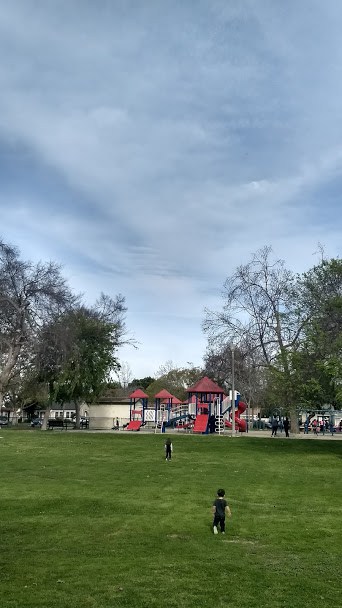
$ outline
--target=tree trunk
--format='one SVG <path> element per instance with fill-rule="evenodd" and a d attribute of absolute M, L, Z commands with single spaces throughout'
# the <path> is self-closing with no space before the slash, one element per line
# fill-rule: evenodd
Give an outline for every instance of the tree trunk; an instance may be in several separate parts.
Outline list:
<path fill-rule="evenodd" d="M 76 429 L 80 429 L 80 404 L 78 400 L 74 401 L 76 413 L 76 423 L 75 427 Z"/>
<path fill-rule="evenodd" d="M 50 417 L 51 409 L 51 405 L 50 405 L 46 408 L 45 412 L 41 428 L 43 430 L 47 430 L 48 426 L 48 421 Z"/>
<path fill-rule="evenodd" d="M 18 425 L 18 415 L 16 410 L 13 410 L 12 413 L 12 426 L 14 426 Z"/>
<path fill-rule="evenodd" d="M 296 406 L 292 405 L 289 406 L 290 418 L 290 431 L 295 434 L 298 434 L 299 432 L 298 414 Z"/>
<path fill-rule="evenodd" d="M 3 404 L 3 399 L 4 393 L 8 387 L 10 380 L 12 372 L 17 362 L 20 352 L 20 346 L 16 345 L 16 346 L 11 345 L 8 352 L 6 361 L 0 374 L 0 408 Z"/>

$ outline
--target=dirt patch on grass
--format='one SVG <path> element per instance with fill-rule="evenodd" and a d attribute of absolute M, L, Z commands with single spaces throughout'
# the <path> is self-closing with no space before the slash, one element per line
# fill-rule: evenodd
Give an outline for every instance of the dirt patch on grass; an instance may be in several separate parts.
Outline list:
<path fill-rule="evenodd" d="M 250 545 L 255 546 L 256 545 L 260 546 L 259 542 L 250 540 L 242 539 L 223 539 L 222 542 L 227 543 L 239 544 Z"/>
<path fill-rule="evenodd" d="M 176 539 L 185 541 L 189 541 L 191 536 L 183 534 L 179 534 L 173 533 L 175 534 L 169 534 L 168 533 L 167 538 L 174 539 Z"/>

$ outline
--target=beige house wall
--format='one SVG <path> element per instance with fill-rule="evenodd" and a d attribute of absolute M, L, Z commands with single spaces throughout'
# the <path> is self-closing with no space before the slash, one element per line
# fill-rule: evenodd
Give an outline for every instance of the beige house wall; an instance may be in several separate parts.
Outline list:
<path fill-rule="evenodd" d="M 130 416 L 130 403 L 125 404 L 91 404 L 88 406 L 89 416 L 89 429 L 111 429 L 118 418 L 120 427 L 129 422 Z"/>

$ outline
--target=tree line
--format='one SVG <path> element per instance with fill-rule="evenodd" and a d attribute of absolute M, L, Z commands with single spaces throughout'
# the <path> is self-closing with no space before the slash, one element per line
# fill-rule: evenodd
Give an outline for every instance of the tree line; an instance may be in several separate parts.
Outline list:
<path fill-rule="evenodd" d="M 0 239 L 0 404 L 8 404 L 14 411 L 31 403 L 44 406 L 46 413 L 44 423 L 45 427 L 53 403 L 63 404 L 69 402 L 76 406 L 76 427 L 80 426 L 80 405 L 82 401 L 91 402 L 102 393 L 114 370 L 118 368 L 117 350 L 127 339 L 125 320 L 125 298 L 120 294 L 113 298 L 102 293 L 92 307 L 86 306 L 80 294 L 74 293 L 63 276 L 61 267 L 53 262 L 35 264 L 21 259 L 19 250 Z"/>
<path fill-rule="evenodd" d="M 265 406 L 281 408 L 283 412 L 291 416 L 292 431 L 298 428 L 298 409 L 317 410 L 327 405 L 336 409 L 342 408 L 342 261 L 338 259 L 327 259 L 322 251 L 321 261 L 303 274 L 296 274 L 286 267 L 284 261 L 274 257 L 271 247 L 265 247 L 255 253 L 247 264 L 241 265 L 225 280 L 222 295 L 222 307 L 219 311 L 206 310 L 203 328 L 208 338 L 208 350 L 206 356 L 206 365 L 213 378 L 220 382 L 231 378 L 231 349 L 235 349 L 237 384 L 248 402 L 262 402 Z"/>
<path fill-rule="evenodd" d="M 151 399 L 161 388 L 165 388 L 181 400 L 186 399 L 187 393 L 186 389 L 203 375 L 207 375 L 228 392 L 232 383 L 232 350 L 234 350 L 234 367 L 235 385 L 242 397 L 252 407 L 261 408 L 263 414 L 269 415 L 275 412 L 290 416 L 292 431 L 298 430 L 298 411 L 305 410 L 312 413 L 325 407 L 342 409 L 342 261 L 338 259 L 327 259 L 322 251 L 321 261 L 303 274 L 294 273 L 286 267 L 285 262 L 275 257 L 271 247 L 264 247 L 255 253 L 246 264 L 238 266 L 225 281 L 222 292 L 222 306 L 217 310 L 206 310 L 202 328 L 207 337 L 207 349 L 203 359 L 203 366 L 176 367 L 171 361 L 160 367 L 154 378 L 135 379 L 127 385 L 130 390 L 139 386 L 145 389 Z"/>
<path fill-rule="evenodd" d="M 113 396 L 118 388 L 122 397 L 140 386 L 151 398 L 163 387 L 182 400 L 186 399 L 188 387 L 205 374 L 229 392 L 232 379 L 232 348 L 234 352 L 235 385 L 248 405 L 261 407 L 270 414 L 276 408 L 291 417 L 292 430 L 296 430 L 299 409 L 316 410 L 326 406 L 342 409 L 342 260 L 326 259 L 323 251 L 320 262 L 302 274 L 296 274 L 286 267 L 285 262 L 276 258 L 270 247 L 265 247 L 253 254 L 249 262 L 236 268 L 223 284 L 221 309 L 206 310 L 202 327 L 208 341 L 202 366 L 178 367 L 168 360 L 153 376 L 131 379 L 129 364 L 120 364 L 117 356 L 119 346 L 128 342 L 125 321 L 125 298 L 120 294 L 114 298 L 101 294 L 93 307 L 86 306 L 80 295 L 74 293 L 63 276 L 61 266 L 52 262 L 35 264 L 22 260 L 17 249 L 0 240 L 0 403 L 7 402 L 14 408 L 33 402 L 49 410 L 53 403 L 75 403 L 76 421 L 79 426 L 80 402 L 92 402 L 108 390 Z M 113 382 L 113 372 L 118 374 L 119 382 Z"/>

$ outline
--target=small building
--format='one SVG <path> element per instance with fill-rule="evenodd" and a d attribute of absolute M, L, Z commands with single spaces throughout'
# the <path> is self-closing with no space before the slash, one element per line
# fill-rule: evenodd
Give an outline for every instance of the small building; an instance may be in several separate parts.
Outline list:
<path fill-rule="evenodd" d="M 89 419 L 89 429 L 105 430 L 109 430 L 116 426 L 116 421 L 118 420 L 120 428 L 129 423 L 130 419 L 130 407 L 131 403 L 129 398 L 118 398 L 104 397 L 99 399 L 95 402 L 88 405 Z"/>

